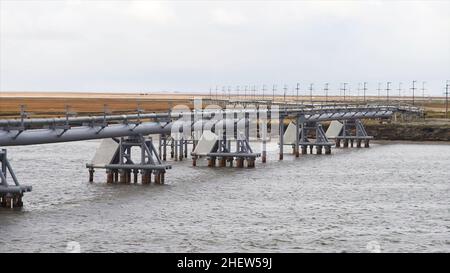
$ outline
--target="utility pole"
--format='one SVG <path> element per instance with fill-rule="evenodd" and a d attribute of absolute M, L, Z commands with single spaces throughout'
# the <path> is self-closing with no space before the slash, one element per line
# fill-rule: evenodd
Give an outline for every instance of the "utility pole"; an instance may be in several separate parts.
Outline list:
<path fill-rule="evenodd" d="M 299 96 L 299 87 L 300 83 L 297 83 L 296 90 L 296 103 L 298 106 Z"/>
<path fill-rule="evenodd" d="M 313 104 L 313 83 L 311 83 L 309 88 L 310 94 L 310 102 L 312 106 Z"/>
<path fill-rule="evenodd" d="M 272 88 L 273 96 L 272 101 L 275 101 L 275 96 L 276 86 L 277 85 L 273 84 L 273 90 Z"/>
<path fill-rule="evenodd" d="M 247 90 L 248 86 L 246 85 L 245 84 L 244 96 L 244 100 L 247 100 L 246 94 L 247 96 Z"/>
<path fill-rule="evenodd" d="M 358 82 L 357 95 L 357 99 L 355 100 L 359 101 L 360 94 L 361 88 L 361 84 L 362 83 Z"/>
<path fill-rule="evenodd" d="M 239 95 L 240 87 L 239 84 L 236 88 L 237 98 L 238 101 L 239 99 Z"/>
<path fill-rule="evenodd" d="M 262 98 L 264 101 L 265 95 L 265 91 L 266 85 L 264 84 L 262 88 Z"/>
<path fill-rule="evenodd" d="M 212 89 L 210 86 L 209 92 L 210 102 L 212 99 Z"/>
<path fill-rule="evenodd" d="M 446 103 L 445 118 L 448 119 L 448 100 L 449 90 L 450 84 L 450 80 L 447 80 L 446 85 L 446 89 L 445 87 L 446 93 L 445 91 L 446 99 Z"/>
<path fill-rule="evenodd" d="M 324 92 L 325 90 L 325 101 L 327 104 L 328 100 L 328 95 L 329 87 L 329 83 L 325 83 Z"/>
<path fill-rule="evenodd" d="M 388 104 L 389 102 L 389 96 L 390 86 L 391 82 L 387 82 L 386 91 L 386 100 Z"/>
<path fill-rule="evenodd" d="M 398 92 L 400 93 L 398 93 L 399 99 L 400 100 L 402 88 L 402 82 L 399 82 Z"/>
<path fill-rule="evenodd" d="M 378 92 L 378 100 L 380 100 L 381 85 L 381 82 L 379 82 L 378 85 L 378 90 L 377 88 Z"/>
<path fill-rule="evenodd" d="M 346 87 L 348 83 L 342 83 L 343 87 L 342 89 L 341 87 L 341 91 L 343 91 L 343 99 L 345 102 L 346 98 Z"/>
<path fill-rule="evenodd" d="M 363 92 L 364 104 L 366 101 L 366 96 L 367 86 L 367 82 L 364 82 L 363 85 Z"/>
<path fill-rule="evenodd" d="M 256 100 L 256 85 L 253 85 L 253 91 L 252 89 L 253 93 L 253 100 Z"/>
<path fill-rule="evenodd" d="M 413 79 L 412 85 L 412 89 L 411 87 L 412 91 L 412 105 L 415 105 L 415 92 L 416 88 L 415 87 L 415 83 L 418 81 L 414 80 Z"/>
<path fill-rule="evenodd" d="M 425 101 L 425 89 L 426 91 L 425 86 L 426 82 L 424 80 L 422 83 L 422 106 L 424 105 Z"/>
<path fill-rule="evenodd" d="M 216 104 L 218 100 L 218 87 L 216 84 L 215 94 L 216 92 Z"/>
<path fill-rule="evenodd" d="M 284 91 L 283 98 L 284 102 L 286 102 L 286 96 L 287 88 L 288 88 L 286 84 L 284 87 Z"/>
<path fill-rule="evenodd" d="M 231 86 L 228 86 L 228 99 L 231 100 Z"/>

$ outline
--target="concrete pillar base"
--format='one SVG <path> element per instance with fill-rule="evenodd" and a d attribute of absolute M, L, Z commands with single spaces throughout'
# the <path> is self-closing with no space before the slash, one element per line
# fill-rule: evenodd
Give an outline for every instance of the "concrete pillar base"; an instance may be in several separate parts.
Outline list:
<path fill-rule="evenodd" d="M 90 168 L 89 171 L 89 182 L 93 182 L 94 175 L 94 171 L 95 172 L 93 168 Z"/>
<path fill-rule="evenodd" d="M 316 154 L 320 155 L 321 153 L 322 155 L 322 146 L 316 146 Z"/>
<path fill-rule="evenodd" d="M 244 160 L 241 158 L 237 158 L 236 161 L 236 167 L 239 168 L 243 168 L 244 166 Z"/>

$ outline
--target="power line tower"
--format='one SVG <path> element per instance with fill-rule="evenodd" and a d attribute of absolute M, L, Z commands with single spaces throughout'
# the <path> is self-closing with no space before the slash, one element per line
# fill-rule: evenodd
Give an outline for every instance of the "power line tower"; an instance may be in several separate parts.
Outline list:
<path fill-rule="evenodd" d="M 262 88 L 262 98 L 264 101 L 265 96 L 265 92 L 266 86 L 265 83 Z"/>
<path fill-rule="evenodd" d="M 299 89 L 300 83 L 297 83 L 296 88 L 296 104 L 298 104 L 299 100 Z"/>
<path fill-rule="evenodd" d="M 425 101 L 425 89 L 426 91 L 425 86 L 426 82 L 424 80 L 422 83 L 422 106 L 424 105 Z"/>
<path fill-rule="evenodd" d="M 273 97 L 272 95 L 272 101 L 275 101 L 275 98 L 276 86 L 274 83 L 273 86 L 272 91 L 273 95 L 272 93 Z"/>
<path fill-rule="evenodd" d="M 402 82 L 399 82 L 399 86 L 397 90 L 398 90 L 398 92 L 399 100 L 400 100 L 402 89 Z"/>
<path fill-rule="evenodd" d="M 218 85 L 216 85 L 216 90 L 215 88 L 216 97 L 215 95 L 216 99 L 215 97 L 216 100 L 216 104 L 218 100 Z"/>
<path fill-rule="evenodd" d="M 285 103 L 286 101 L 286 93 L 288 88 L 287 85 L 284 85 L 284 90 L 283 99 Z"/>
<path fill-rule="evenodd" d="M 450 80 L 447 80 L 445 90 L 446 99 L 446 103 L 445 118 L 448 119 L 448 100 L 449 90 L 450 84 Z"/>
<path fill-rule="evenodd" d="M 328 100 L 328 95 L 329 87 L 329 83 L 325 83 L 324 92 L 325 90 L 325 101 L 327 104 Z"/>
<path fill-rule="evenodd" d="M 245 84 L 244 95 L 244 100 L 247 100 L 247 90 L 248 86 L 246 85 Z"/>
<path fill-rule="evenodd" d="M 415 85 L 417 81 L 415 80 L 413 80 L 412 85 L 412 89 L 411 87 L 412 91 L 412 105 L 415 105 L 415 92 L 416 88 Z"/>
<path fill-rule="evenodd" d="M 366 101 L 366 96 L 367 86 L 367 82 L 364 82 L 363 85 L 363 96 L 364 104 Z"/>
<path fill-rule="evenodd" d="M 313 104 L 313 85 L 315 84 L 311 83 L 309 88 L 310 94 L 310 102 L 312 106 Z"/>
<path fill-rule="evenodd" d="M 389 102 L 389 96 L 390 86 L 391 82 L 387 82 L 386 89 L 386 100 L 388 104 Z"/>
<path fill-rule="evenodd" d="M 381 92 L 381 81 L 380 83 L 379 81 L 377 90 L 378 92 L 378 100 L 380 100 Z"/>
<path fill-rule="evenodd" d="M 223 101 L 226 97 L 226 87 L 224 86 L 222 86 L 222 91 L 221 98 Z"/>
<path fill-rule="evenodd" d="M 357 99 L 355 100 L 359 101 L 361 88 L 361 82 L 358 82 L 357 95 Z"/>
<path fill-rule="evenodd" d="M 348 83 L 342 83 L 341 91 L 343 91 L 343 99 L 345 102 L 346 98 L 346 87 Z"/>
<path fill-rule="evenodd" d="M 256 85 L 253 85 L 252 89 L 253 93 L 253 100 L 256 100 Z M 252 97 L 251 93 L 250 95 L 250 99 Z"/>
<path fill-rule="evenodd" d="M 236 95 L 238 101 L 239 99 L 239 95 L 240 87 L 238 84 L 236 87 L 236 93 L 237 97 Z"/>

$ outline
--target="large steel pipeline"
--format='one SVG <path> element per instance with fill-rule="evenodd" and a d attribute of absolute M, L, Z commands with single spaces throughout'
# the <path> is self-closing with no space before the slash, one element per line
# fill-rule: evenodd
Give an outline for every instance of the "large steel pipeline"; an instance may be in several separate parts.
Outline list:
<path fill-rule="evenodd" d="M 82 126 L 72 127 L 68 130 L 58 129 L 30 129 L 20 132 L 16 130 L 8 131 L 4 131 L 0 130 L 0 146 L 13 146 L 26 145 L 43 144 L 65 142 L 99 139 L 137 135 L 162 134 L 171 134 L 172 130 L 180 132 L 183 132 L 183 120 L 178 125 L 176 120 L 175 122 L 149 122 L 122 124 L 111 124 L 105 127 L 97 126 Z M 190 121 L 187 125 L 195 130 L 199 130 L 205 128 L 215 130 L 216 123 L 222 121 L 200 120 L 193 125 Z M 235 126 L 241 120 L 237 119 L 235 120 L 226 120 L 224 127 Z"/>
<path fill-rule="evenodd" d="M 134 135 L 163 134 L 171 133 L 171 123 L 148 122 L 144 122 L 139 124 L 114 124 L 103 127 L 97 127 L 83 126 L 73 127 L 64 132 L 63 129 L 36 129 L 24 130 L 18 135 L 18 131 L 0 131 L 0 146 L 30 145 L 35 144 L 40 144 L 64 142 L 119 137 Z"/>
<path fill-rule="evenodd" d="M 50 129 L 0 130 L 0 146 L 10 146 L 40 144 L 75 141 L 129 136 L 134 135 L 163 134 L 171 134 L 173 124 L 177 127 L 179 132 L 183 131 L 183 120 L 171 122 L 145 122 L 129 123 L 109 124 L 106 126 L 99 125 L 93 126 L 74 126 L 66 129 L 62 128 Z M 329 112 L 316 112 L 314 109 L 310 115 L 303 112 L 304 122 L 315 122 L 335 120 L 359 119 L 370 118 L 386 118 L 391 116 L 395 111 L 391 108 L 384 108 L 381 110 L 378 108 L 367 108 L 366 112 L 361 109 L 335 109 Z M 200 122 L 201 128 L 205 127 L 214 130 L 215 124 L 222 119 L 204 120 Z M 192 126 L 195 132 L 198 128 L 198 121 L 193 124 L 190 121 L 187 126 Z M 226 124 L 233 122 L 234 127 L 241 119 L 226 120 Z M 150 117 L 156 118 L 155 114 L 141 114 L 139 118 Z M 126 120 L 135 118 L 139 115 L 122 116 Z M 170 114 L 162 114 L 157 117 L 168 117 L 173 116 Z M 298 114 L 296 109 L 288 112 L 291 114 Z M 84 118 L 88 119 L 93 117 L 80 117 L 76 121 L 80 121 Z M 231 128 L 227 125 L 220 123 L 220 127 Z M 39 119 L 39 122 L 52 120 L 50 119 Z M 110 116 L 110 121 L 114 118 L 118 118 L 118 116 Z M 178 117 L 182 114 L 174 114 L 172 115 Z M 33 119 L 36 123 L 37 124 L 37 119 Z M 205 115 L 210 117 L 212 115 Z"/>
<path fill-rule="evenodd" d="M 110 115 L 70 117 L 46 118 L 19 119 L 8 119 L 0 120 L 0 127 L 11 126 L 18 126 L 23 125 L 27 126 L 40 125 L 66 124 L 64 123 L 72 124 L 93 123 L 117 121 L 132 120 L 143 119 L 166 118 L 171 117 L 171 113 L 150 113 L 142 114 L 113 115 Z"/>
<path fill-rule="evenodd" d="M 214 109 L 206 109 L 202 111 L 183 112 L 183 110 L 174 110 L 173 112 L 159 113 L 146 113 L 134 114 L 112 115 L 82 116 L 76 117 L 66 116 L 68 117 L 46 118 L 42 118 L 6 119 L 0 119 L 0 127 L 4 128 L 21 126 L 52 125 L 68 124 L 70 125 L 74 124 L 79 125 L 86 123 L 94 124 L 104 122 L 121 122 L 130 120 L 159 119 L 169 118 L 176 119 L 184 115 L 189 114 L 192 116 L 196 115 L 200 115 L 205 118 L 209 118 L 214 115 L 218 114 L 237 113 L 254 113 L 261 110 L 254 108 L 244 109 L 233 108 L 224 110 Z M 347 107 L 321 106 L 323 107 L 309 108 L 280 108 L 277 110 L 281 113 L 296 114 L 311 114 L 317 112 L 326 112 L 328 111 L 337 112 L 341 111 L 348 112 L 353 110 L 358 111 L 365 109 L 368 111 L 378 111 L 382 110 L 391 111 L 399 111 L 399 107 L 386 106 L 372 107 L 374 106 L 362 107 Z"/>

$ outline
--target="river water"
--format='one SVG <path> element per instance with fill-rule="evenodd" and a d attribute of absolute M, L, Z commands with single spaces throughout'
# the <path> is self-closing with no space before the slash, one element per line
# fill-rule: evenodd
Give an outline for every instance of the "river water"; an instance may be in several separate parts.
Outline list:
<path fill-rule="evenodd" d="M 21 183 L 33 186 L 33 191 L 24 195 L 24 207 L 20 210 L 0 209 L 0 252 L 65 252 L 69 242 L 76 242 L 82 252 L 210 252 L 366 252 L 370 251 L 395 252 L 450 252 L 450 144 L 427 144 L 387 143 L 374 144 L 368 149 L 333 149 L 332 155 L 306 155 L 296 159 L 287 153 L 283 162 L 278 161 L 276 151 L 270 152 L 267 165 L 257 161 L 256 169 L 217 168 L 211 170 L 204 162 L 193 168 L 190 159 L 182 162 L 172 162 L 173 168 L 167 172 L 165 185 L 106 185 L 104 171 L 96 171 L 94 183 L 89 183 L 85 165 L 93 156 L 99 142 L 91 141 L 8 148 L 9 158 Z"/>

